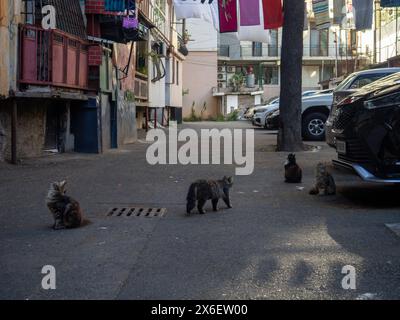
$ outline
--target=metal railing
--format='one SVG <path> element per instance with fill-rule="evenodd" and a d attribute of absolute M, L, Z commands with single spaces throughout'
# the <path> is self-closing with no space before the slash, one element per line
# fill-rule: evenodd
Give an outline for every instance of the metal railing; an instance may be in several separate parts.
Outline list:
<path fill-rule="evenodd" d="M 320 46 L 303 46 L 303 57 L 327 57 L 334 58 L 337 56 L 338 59 L 350 58 L 362 55 L 366 56 L 370 56 L 372 54 L 368 48 L 355 47 L 351 46 L 338 45 L 337 47 L 335 46 L 322 47 Z M 282 47 L 273 45 L 265 45 L 261 48 L 262 47 L 254 47 L 251 45 L 240 45 L 240 55 L 235 55 L 235 52 L 233 52 L 231 46 L 227 45 L 219 45 L 218 50 L 218 56 L 223 57 L 252 58 L 252 57 L 256 58 L 263 57 L 261 58 L 274 57 L 280 57 Z"/>
<path fill-rule="evenodd" d="M 19 83 L 27 85 L 48 85 L 58 87 L 81 89 L 88 89 L 88 53 L 89 43 L 77 37 L 59 30 L 45 30 L 41 28 L 30 25 L 24 25 L 20 27 L 19 50 Z"/>

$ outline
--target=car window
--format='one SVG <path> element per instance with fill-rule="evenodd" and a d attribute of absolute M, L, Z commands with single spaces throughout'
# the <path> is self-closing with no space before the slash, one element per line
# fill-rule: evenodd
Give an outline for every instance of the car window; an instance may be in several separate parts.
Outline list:
<path fill-rule="evenodd" d="M 351 83 L 357 76 L 353 74 L 354 75 L 351 75 L 346 78 L 337 86 L 336 90 L 341 91 L 339 90 L 343 90 L 346 86 L 347 87 L 349 83 Z"/>
<path fill-rule="evenodd" d="M 363 87 L 371 83 L 384 77 L 388 75 L 388 73 L 379 73 L 381 74 L 366 75 L 362 75 L 356 78 L 354 82 L 351 84 L 350 89 L 358 89 Z"/>

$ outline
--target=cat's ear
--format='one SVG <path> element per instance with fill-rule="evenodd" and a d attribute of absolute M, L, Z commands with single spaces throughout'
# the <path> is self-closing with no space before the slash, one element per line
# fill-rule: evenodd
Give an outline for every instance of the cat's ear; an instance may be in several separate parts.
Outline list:
<path fill-rule="evenodd" d="M 68 181 L 64 180 L 60 182 L 60 188 L 64 188 L 67 183 L 67 182 Z"/>
<path fill-rule="evenodd" d="M 51 183 L 50 187 L 56 190 L 58 190 L 59 186 L 58 183 L 54 182 L 52 183 Z"/>

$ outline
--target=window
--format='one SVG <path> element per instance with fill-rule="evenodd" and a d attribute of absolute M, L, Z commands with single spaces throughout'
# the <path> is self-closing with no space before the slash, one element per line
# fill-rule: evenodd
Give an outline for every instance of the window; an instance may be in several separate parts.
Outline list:
<path fill-rule="evenodd" d="M 317 30 L 314 25 L 313 27 L 314 28 L 310 30 L 310 55 L 313 56 L 328 56 L 329 40 L 329 29 Z"/>
<path fill-rule="evenodd" d="M 255 57 L 261 57 L 262 55 L 262 43 L 258 42 L 253 42 L 252 45 L 252 56 Z"/>
<path fill-rule="evenodd" d="M 278 30 L 271 30 L 271 40 L 269 45 L 268 43 L 268 56 L 273 57 L 279 56 L 278 55 Z"/>
<path fill-rule="evenodd" d="M 22 4 L 22 11 L 21 13 L 24 18 L 24 22 L 27 24 L 34 24 L 35 6 L 34 0 L 24 0 Z"/>
<path fill-rule="evenodd" d="M 279 85 L 279 68 L 276 66 L 265 66 L 264 71 L 264 84 L 267 85 Z"/>
<path fill-rule="evenodd" d="M 387 75 L 388 74 L 376 74 L 372 75 L 362 75 L 356 78 L 354 82 L 351 84 L 350 89 L 358 89 L 375 81 Z"/>

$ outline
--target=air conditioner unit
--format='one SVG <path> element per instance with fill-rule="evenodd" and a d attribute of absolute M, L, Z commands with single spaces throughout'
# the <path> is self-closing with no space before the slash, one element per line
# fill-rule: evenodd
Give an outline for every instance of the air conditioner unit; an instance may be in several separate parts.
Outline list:
<path fill-rule="evenodd" d="M 218 74 L 218 79 L 220 80 L 224 79 L 224 74 Z"/>
<path fill-rule="evenodd" d="M 219 66 L 218 68 L 218 72 L 225 72 L 225 66 Z"/>
<path fill-rule="evenodd" d="M 222 88 L 222 89 L 226 88 L 226 84 L 223 82 L 219 82 L 218 84 L 218 88 Z"/>
<path fill-rule="evenodd" d="M 227 68 L 227 72 L 230 73 L 235 73 L 236 72 L 236 68 L 233 66 L 228 66 Z"/>

